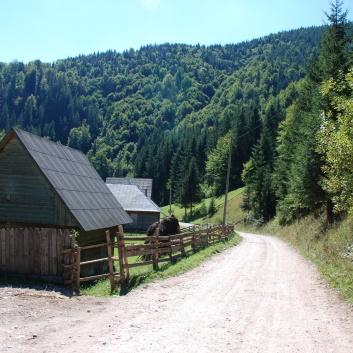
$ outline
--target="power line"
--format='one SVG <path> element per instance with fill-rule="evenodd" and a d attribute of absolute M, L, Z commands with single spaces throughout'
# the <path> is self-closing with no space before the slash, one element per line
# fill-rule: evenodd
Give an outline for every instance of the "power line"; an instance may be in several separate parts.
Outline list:
<path fill-rule="evenodd" d="M 246 132 L 241 135 L 237 136 L 237 138 L 241 138 L 245 136 L 258 129 L 259 128 L 263 127 L 263 123 L 257 126 Z M 271 117 L 272 118 L 267 119 L 268 122 L 273 120 L 282 113 L 285 113 L 286 111 L 286 109 L 282 109 L 282 110 L 278 112 L 278 113 Z"/>

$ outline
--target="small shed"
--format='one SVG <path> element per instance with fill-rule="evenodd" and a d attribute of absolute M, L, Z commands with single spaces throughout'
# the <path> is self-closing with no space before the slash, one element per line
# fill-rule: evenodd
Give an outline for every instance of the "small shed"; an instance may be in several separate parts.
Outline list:
<path fill-rule="evenodd" d="M 107 186 L 131 218 L 133 222 L 125 226 L 125 230 L 142 231 L 146 231 L 149 226 L 160 219 L 160 213 L 164 212 L 149 198 L 142 192 L 138 186 L 130 184 L 112 184 L 106 183 Z"/>
<path fill-rule="evenodd" d="M 42 138 L 17 128 L 12 128 L 0 143 L 0 228 L 40 228 L 73 229 L 79 232 L 77 240 L 79 246 L 99 242 L 105 239 L 105 230 L 116 231 L 118 225 L 124 225 L 132 222 L 132 220 L 105 184 L 94 168 L 82 152 Z M 4 254 L 10 245 L 6 243 L 6 239 L 1 239 L 1 250 Z M 6 265 L 2 264 L 0 268 L 0 273 L 6 273 Z M 87 259 L 91 259 L 95 254 L 87 254 Z M 17 270 L 22 264 L 18 264 L 13 266 Z M 26 253 L 26 249 L 22 249 L 20 253 Z M 33 256 L 33 252 L 26 256 Z"/>

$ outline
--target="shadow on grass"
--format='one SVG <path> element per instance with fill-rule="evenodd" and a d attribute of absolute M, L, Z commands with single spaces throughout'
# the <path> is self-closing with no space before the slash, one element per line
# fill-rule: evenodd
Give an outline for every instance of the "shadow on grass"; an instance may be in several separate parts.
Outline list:
<path fill-rule="evenodd" d="M 120 291 L 119 295 L 122 296 L 126 295 L 133 290 L 142 285 L 150 283 L 154 281 L 162 279 L 169 276 L 165 273 L 168 271 L 184 259 L 184 260 L 188 258 L 188 256 L 178 259 L 168 263 L 163 263 L 158 269 L 154 270 L 151 267 L 151 270 L 142 274 L 136 275 L 132 275 L 130 278 L 120 285 Z"/>

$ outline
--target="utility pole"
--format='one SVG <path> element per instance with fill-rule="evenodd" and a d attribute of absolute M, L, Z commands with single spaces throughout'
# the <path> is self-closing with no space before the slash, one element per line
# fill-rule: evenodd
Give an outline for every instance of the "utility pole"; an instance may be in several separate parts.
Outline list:
<path fill-rule="evenodd" d="M 170 188 L 169 201 L 169 215 L 173 214 L 172 213 L 171 205 L 172 197 L 172 188 L 170 184 Z"/>
<path fill-rule="evenodd" d="M 229 183 L 230 175 L 231 159 L 232 141 L 232 136 L 230 139 L 229 153 L 228 160 L 227 177 L 226 181 L 225 198 L 224 209 L 222 226 L 225 227 L 226 225 L 226 217 L 227 209 L 228 195 Z"/>

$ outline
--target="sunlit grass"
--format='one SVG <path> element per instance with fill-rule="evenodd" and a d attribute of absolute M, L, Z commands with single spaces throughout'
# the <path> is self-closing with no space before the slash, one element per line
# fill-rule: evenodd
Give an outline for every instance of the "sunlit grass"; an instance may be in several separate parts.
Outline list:
<path fill-rule="evenodd" d="M 270 233 L 278 236 L 299 250 L 303 256 L 310 260 L 315 264 L 322 275 L 333 288 L 337 289 L 340 294 L 344 299 L 353 304 L 353 235 L 352 231 L 353 225 L 353 219 L 351 218 L 333 225 L 327 225 L 324 214 L 320 217 L 309 216 L 289 226 L 282 227 L 273 222 L 265 228 Z"/>
<path fill-rule="evenodd" d="M 198 210 L 199 212 L 202 202 L 198 203 L 193 206 L 193 214 L 196 215 L 189 220 L 191 223 L 198 224 L 214 224 L 218 225 L 222 223 L 225 199 L 225 195 L 220 195 L 215 198 L 216 213 L 212 216 L 206 216 L 197 218 Z M 239 189 L 228 192 L 227 215 L 226 221 L 233 222 L 244 218 L 244 212 L 240 209 L 240 205 L 242 201 L 242 196 L 244 188 Z M 172 204 L 171 207 L 172 213 L 180 220 L 184 220 L 185 216 L 185 209 L 178 206 L 179 205 Z M 204 206 L 208 209 L 212 198 L 208 198 L 203 200 Z M 162 209 L 165 214 L 169 214 L 170 205 L 162 207 Z M 191 211 L 187 209 L 188 213 Z"/>
<path fill-rule="evenodd" d="M 137 267 L 130 269 L 130 278 L 128 282 L 121 287 L 119 285 L 112 293 L 109 279 L 102 280 L 89 284 L 84 284 L 81 288 L 81 293 L 85 295 L 103 297 L 101 296 L 120 295 L 125 294 L 142 284 L 145 284 L 164 279 L 184 273 L 199 266 L 200 264 L 215 254 L 219 253 L 228 248 L 234 246 L 239 243 L 241 239 L 237 233 L 228 239 L 228 240 L 210 245 L 186 257 L 180 259 L 174 263 L 168 262 L 161 263 L 158 270 L 154 272 L 152 265 Z M 132 263 L 133 259 L 129 259 L 129 262 Z"/>

